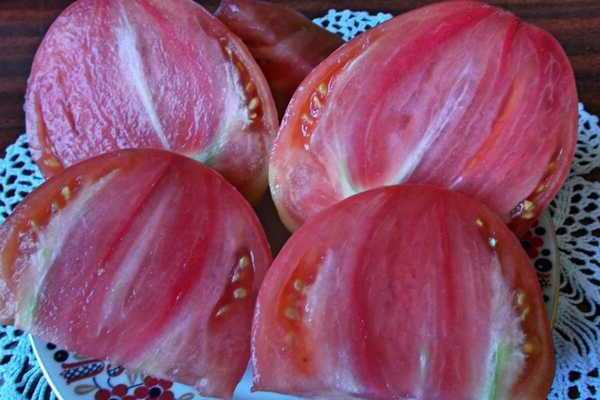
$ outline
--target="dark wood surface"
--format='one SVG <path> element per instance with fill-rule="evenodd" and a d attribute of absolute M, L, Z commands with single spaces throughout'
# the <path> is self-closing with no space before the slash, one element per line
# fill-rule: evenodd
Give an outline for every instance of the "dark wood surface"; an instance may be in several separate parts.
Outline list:
<path fill-rule="evenodd" d="M 58 14 L 73 1 L 65 0 L 0 0 L 0 154 L 6 146 L 14 141 L 17 135 L 24 131 L 23 98 L 30 67 L 35 51 L 48 27 Z M 576 73 L 580 98 L 591 112 L 600 114 L 600 0 L 502 0 L 489 2 L 509 9 L 524 19 L 549 31 L 560 41 L 570 58 Z M 433 1 L 415 0 L 340 0 L 336 1 L 310 0 L 284 1 L 280 3 L 287 3 L 310 17 L 323 15 L 329 8 L 377 11 L 383 11 L 397 14 Z M 218 4 L 218 0 L 199 1 L 212 11 Z"/>

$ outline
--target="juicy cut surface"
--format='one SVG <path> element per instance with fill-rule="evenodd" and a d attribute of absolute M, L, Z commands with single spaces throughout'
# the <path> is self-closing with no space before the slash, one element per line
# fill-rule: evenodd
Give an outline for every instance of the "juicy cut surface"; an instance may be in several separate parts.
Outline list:
<path fill-rule="evenodd" d="M 512 14 L 478 2 L 457 1 L 431 5 L 399 16 L 359 36 L 336 51 L 309 74 L 294 96 L 284 118 L 270 161 L 270 186 L 278 211 L 289 229 L 296 229 L 308 217 L 344 198 L 372 188 L 401 183 L 426 183 L 459 191 L 481 200 L 520 232 L 540 214 L 557 192 L 568 172 L 574 151 L 577 123 L 577 98 L 573 73 L 567 57 L 555 39 L 540 29 L 520 21 Z"/>
<path fill-rule="evenodd" d="M 495 214 L 476 201 L 459 194 L 428 186 L 404 185 L 368 191 L 344 200 L 307 221 L 288 241 L 273 263 L 260 290 L 253 324 L 252 349 L 255 389 L 320 398 L 481 400 L 486 399 L 544 399 L 552 381 L 554 365 L 551 335 L 536 274 L 518 240 Z"/>
<path fill-rule="evenodd" d="M 271 259 L 264 233 L 251 207 L 235 189 L 216 173 L 189 158 L 158 150 L 129 150 L 95 158 L 67 169 L 47 182 L 25 199 L 0 229 L 0 275 L 1 279 L 0 310 L 3 320 L 78 353 L 111 360 L 135 370 L 197 386 L 202 394 L 225 397 L 232 393 L 248 362 L 250 328 L 255 296 Z"/>
<path fill-rule="evenodd" d="M 47 177 L 75 163 L 93 156 L 124 148 L 154 148 L 171 150 L 196 159 L 218 170 L 252 201 L 258 199 L 266 187 L 267 155 L 278 126 L 277 115 L 270 91 L 262 73 L 243 43 L 217 19 L 191 0 L 107 0 L 79 0 L 66 9 L 51 26 L 36 54 L 29 80 L 25 107 L 27 127 L 33 157 Z"/>

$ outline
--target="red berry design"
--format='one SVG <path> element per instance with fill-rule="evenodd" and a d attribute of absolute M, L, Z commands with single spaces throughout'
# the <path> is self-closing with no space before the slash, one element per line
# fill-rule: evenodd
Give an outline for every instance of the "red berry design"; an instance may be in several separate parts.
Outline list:
<path fill-rule="evenodd" d="M 147 376 L 143 379 L 144 385 L 136 388 L 134 392 L 136 399 L 165 400 L 175 400 L 175 396 L 169 389 L 173 386 L 173 382 L 163 379 L 159 379 Z"/>
<path fill-rule="evenodd" d="M 175 398 L 172 392 L 170 391 L 166 391 L 161 395 L 160 400 L 175 400 Z"/>
<path fill-rule="evenodd" d="M 118 384 L 120 385 L 116 385 L 112 390 L 112 394 L 118 396 L 122 398 L 123 397 L 127 394 L 128 388 L 128 386 L 123 384 Z"/>
<path fill-rule="evenodd" d="M 166 390 L 171 388 L 173 384 L 171 381 L 161 379 L 161 380 L 158 381 L 158 385 L 162 387 L 162 388 Z"/>
<path fill-rule="evenodd" d="M 95 394 L 95 400 L 109 400 L 111 394 L 108 390 L 104 389 L 99 389 Z"/>
<path fill-rule="evenodd" d="M 148 395 L 149 390 L 146 386 L 143 386 L 136 388 L 134 392 L 135 397 L 139 399 L 143 399 L 147 397 Z"/>
<path fill-rule="evenodd" d="M 175 400 L 175 397 L 173 393 L 174 392 L 168 391 L 164 393 L 162 397 L 162 400 Z"/>
<path fill-rule="evenodd" d="M 123 396 L 122 400 L 136 400 L 136 397 L 135 397 L 131 395 L 128 395 L 124 397 Z"/>
<path fill-rule="evenodd" d="M 144 378 L 144 383 L 147 387 L 151 387 L 157 385 L 159 381 L 156 379 L 148 376 Z"/>

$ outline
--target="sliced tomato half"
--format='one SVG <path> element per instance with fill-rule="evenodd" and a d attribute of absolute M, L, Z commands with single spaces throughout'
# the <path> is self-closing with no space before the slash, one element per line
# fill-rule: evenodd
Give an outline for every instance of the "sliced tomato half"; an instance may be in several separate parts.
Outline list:
<path fill-rule="evenodd" d="M 295 90 L 309 72 L 336 49 L 343 44 L 343 40 L 338 36 L 320 27 L 298 12 L 287 6 L 264 1 L 248 0 L 222 0 L 215 14 L 226 25 L 243 40 L 260 66 L 266 77 L 272 90 L 279 112 L 283 114 Z"/>
<path fill-rule="evenodd" d="M 478 198 L 522 232 L 546 207 L 566 177 L 574 154 L 578 117 L 576 88 L 572 68 L 562 48 L 551 35 L 498 8 L 472 1 L 451 1 L 428 6 L 397 17 L 365 33 L 341 47 L 311 72 L 292 98 L 274 146 L 269 169 L 272 195 L 282 218 L 290 229 L 295 229 L 308 217 L 344 198 L 371 188 L 402 183 L 427 183 L 462 192 Z"/>
<path fill-rule="evenodd" d="M 496 399 L 524 400 L 545 398 L 552 382 L 554 362 L 550 328 L 536 274 L 517 238 L 494 213 L 477 201 L 458 193 L 428 186 L 406 185 L 371 190 L 346 199 L 312 218 L 293 234 L 273 263 L 260 290 L 253 324 L 252 345 L 255 389 L 319 398 L 414 399 Z"/>
<path fill-rule="evenodd" d="M 255 298 L 271 258 L 264 233 L 251 207 L 236 189 L 215 172 L 186 157 L 160 150 L 123 150 L 80 163 L 49 180 L 27 197 L 0 228 L 0 313 L 3 323 L 9 323 L 78 353 L 118 362 L 131 369 L 196 386 L 203 395 L 229 397 L 246 368 L 250 351 L 250 329 Z"/>
<path fill-rule="evenodd" d="M 51 26 L 35 56 L 29 80 L 25 106 L 27 131 L 33 155 L 44 175 L 48 177 L 75 163 L 96 155 L 124 148 L 151 148 L 166 149 L 189 156 L 218 170 L 253 202 L 264 193 L 267 182 L 267 156 L 278 127 L 277 115 L 267 82 L 245 45 L 218 20 L 199 5 L 189 0 L 78 0 L 64 11 Z"/>

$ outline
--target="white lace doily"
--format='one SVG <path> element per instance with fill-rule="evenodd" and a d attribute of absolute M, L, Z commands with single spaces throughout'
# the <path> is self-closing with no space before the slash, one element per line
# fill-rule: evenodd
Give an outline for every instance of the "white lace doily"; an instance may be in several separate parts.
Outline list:
<path fill-rule="evenodd" d="M 558 196 L 551 204 L 551 212 L 555 224 L 560 254 L 561 272 L 560 295 L 557 319 L 554 328 L 554 341 L 557 357 L 557 367 L 555 380 L 549 399 L 600 399 L 600 187 L 600 183 L 587 180 L 585 176 L 596 168 L 600 168 L 600 130 L 598 117 L 587 113 L 580 103 L 579 136 L 575 160 L 570 176 Z M 9 327 L 1 327 L 0 332 L 0 399 L 15 400 L 30 399 L 37 400 L 54 398 L 38 367 L 29 345 L 22 332 Z M 21 136 L 16 143 L 8 148 L 5 157 L 0 160 L 0 222 L 4 220 L 24 196 L 43 181 L 38 169 L 32 161 L 28 150 L 25 136 Z M 391 18 L 391 14 L 330 10 L 326 15 L 313 21 L 348 40 L 368 29 Z"/>

